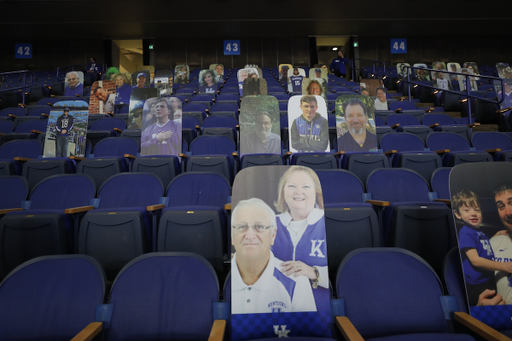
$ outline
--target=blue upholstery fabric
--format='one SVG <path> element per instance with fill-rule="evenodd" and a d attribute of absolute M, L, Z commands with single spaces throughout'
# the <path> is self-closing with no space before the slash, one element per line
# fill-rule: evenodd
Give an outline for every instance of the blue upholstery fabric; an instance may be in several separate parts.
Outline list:
<path fill-rule="evenodd" d="M 345 313 L 364 338 L 388 336 L 396 334 L 423 333 L 448 333 L 449 329 L 440 301 L 442 290 L 440 282 L 430 266 L 417 256 L 405 250 L 392 248 L 372 248 L 355 250 L 348 255 L 339 267 L 336 280 L 337 293 L 339 298 L 344 299 Z"/>
<path fill-rule="evenodd" d="M 47 256 L 34 259 L 25 263 L 10 273 L 0 284 L 0 340 L 70 340 L 91 322 L 94 322 L 96 305 L 103 303 L 105 291 L 105 276 L 101 267 L 93 258 L 81 255 L 69 255 L 65 256 Z"/>
<path fill-rule="evenodd" d="M 153 253 L 138 257 L 125 266 L 116 278 L 111 291 L 110 303 L 114 305 L 112 320 L 107 336 L 107 341 L 128 340 L 162 340 L 207 340 L 213 321 L 213 303 L 218 301 L 219 293 L 218 281 L 214 271 L 205 259 L 197 255 L 186 253 Z"/>
<path fill-rule="evenodd" d="M 21 207 L 21 202 L 27 199 L 28 193 L 28 184 L 25 178 L 18 176 L 0 176 L 0 187 L 2 190 L 0 193 L 0 209 L 15 208 Z"/>

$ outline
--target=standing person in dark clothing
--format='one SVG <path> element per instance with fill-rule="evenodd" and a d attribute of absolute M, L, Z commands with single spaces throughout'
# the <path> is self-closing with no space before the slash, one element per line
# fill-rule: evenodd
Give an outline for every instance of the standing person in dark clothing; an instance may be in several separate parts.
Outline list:
<path fill-rule="evenodd" d="M 57 120 L 55 128 L 57 133 L 56 140 L 56 157 L 68 157 L 68 147 L 69 131 L 73 126 L 73 116 L 69 115 L 69 108 L 65 108 L 63 113 Z"/>
<path fill-rule="evenodd" d="M 338 51 L 337 57 L 332 61 L 330 65 L 330 69 L 337 77 L 341 77 L 345 78 L 346 74 L 346 68 L 345 66 L 348 62 L 348 60 L 344 55 L 342 51 Z"/>

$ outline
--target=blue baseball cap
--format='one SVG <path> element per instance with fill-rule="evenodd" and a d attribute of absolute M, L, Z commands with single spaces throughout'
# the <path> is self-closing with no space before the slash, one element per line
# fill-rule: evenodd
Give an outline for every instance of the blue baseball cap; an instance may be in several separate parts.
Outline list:
<path fill-rule="evenodd" d="M 139 73 L 137 76 L 138 79 L 141 75 L 142 76 L 146 78 L 146 75 L 144 73 Z"/>

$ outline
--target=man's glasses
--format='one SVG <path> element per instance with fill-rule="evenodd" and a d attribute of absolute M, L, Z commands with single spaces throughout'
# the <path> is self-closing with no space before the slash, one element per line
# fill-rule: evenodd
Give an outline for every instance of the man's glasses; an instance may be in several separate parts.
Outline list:
<path fill-rule="evenodd" d="M 244 224 L 240 224 L 232 226 L 233 229 L 238 232 L 247 232 L 250 226 L 252 228 L 254 232 L 258 233 L 262 233 L 274 225 L 269 225 L 267 226 L 259 224 L 251 225 Z"/>

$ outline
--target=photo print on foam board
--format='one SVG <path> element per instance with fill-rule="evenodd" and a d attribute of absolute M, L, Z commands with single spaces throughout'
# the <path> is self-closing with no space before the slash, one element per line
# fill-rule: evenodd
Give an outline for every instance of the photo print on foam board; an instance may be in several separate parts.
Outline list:
<path fill-rule="evenodd" d="M 268 153 L 269 154 L 281 154 L 282 145 L 281 140 L 280 118 L 279 105 L 277 99 L 273 96 L 249 96 L 244 98 L 241 104 L 240 115 L 240 155 Z"/>
<path fill-rule="evenodd" d="M 299 166 L 261 166 L 244 169 L 237 176 L 233 185 L 231 231 L 231 241 L 234 251 L 231 263 L 232 267 L 229 285 L 231 289 L 231 305 L 232 341 L 262 338 L 292 336 L 304 336 L 331 337 L 330 299 L 323 201 L 320 182 L 315 172 L 310 168 Z M 307 224 L 294 248 L 288 229 L 292 229 L 290 222 L 303 215 L 307 216 Z M 256 278 L 249 278 L 248 274 L 255 265 L 260 275 Z M 298 205 L 294 200 L 298 192 L 305 200 Z M 249 243 L 256 238 L 261 242 L 258 247 Z M 304 275 L 311 271 L 314 279 Z M 255 258 L 262 261 L 250 261 Z"/>

